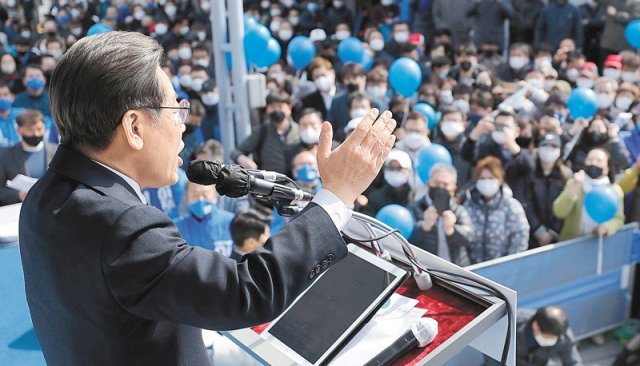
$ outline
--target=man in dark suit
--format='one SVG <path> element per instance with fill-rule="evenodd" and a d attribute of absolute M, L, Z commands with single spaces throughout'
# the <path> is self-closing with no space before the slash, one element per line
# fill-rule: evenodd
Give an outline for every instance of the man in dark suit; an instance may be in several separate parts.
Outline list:
<path fill-rule="evenodd" d="M 309 76 L 316 86 L 316 91 L 312 92 L 301 99 L 300 103 L 296 108 L 296 112 L 293 117 L 297 120 L 299 112 L 306 108 L 313 108 L 321 113 L 323 120 L 329 120 L 331 123 L 330 114 L 332 102 L 337 95 L 336 80 L 336 74 L 330 61 L 322 57 L 315 57 L 308 68 L 309 72 Z"/>
<path fill-rule="evenodd" d="M 0 200 L 0 206 L 22 202 L 25 198 L 26 192 L 7 187 L 5 184 L 8 180 L 12 180 L 19 174 L 38 179 L 43 176 L 56 151 L 57 146 L 43 141 L 45 133 L 45 127 L 43 114 L 36 110 L 27 110 L 18 116 L 16 120 L 18 127 L 17 131 L 21 137 L 21 142 L 5 150 L 0 153 Z"/>
<path fill-rule="evenodd" d="M 345 204 L 351 204 L 375 177 L 395 140 L 391 133 L 396 126 L 388 110 L 378 118 L 378 110 L 372 110 L 344 144 L 331 152 L 332 131 L 328 123 L 323 124 L 318 151 L 318 164 L 325 186 L 303 212 L 261 248 L 245 256 L 241 264 L 210 250 L 189 246 L 166 214 L 146 204 L 140 188 L 160 187 L 176 183 L 182 139 L 189 108 L 187 101 L 178 101 L 168 76 L 159 68 L 163 53 L 161 46 L 151 38 L 134 32 L 106 32 L 79 40 L 62 57 L 52 77 L 50 87 L 53 116 L 58 125 L 62 142 L 47 172 L 29 192 L 22 206 L 19 235 L 27 299 L 36 334 L 48 365 L 209 365 L 199 328 L 226 330 L 256 325 L 276 318 L 324 270 L 348 254 L 339 232 L 351 215 Z"/>
<path fill-rule="evenodd" d="M 231 236 L 233 240 L 234 247 L 231 253 L 230 257 L 240 263 L 244 255 L 253 252 L 259 248 L 263 247 L 270 235 L 269 220 L 257 210 L 250 210 L 236 215 L 231 222 L 230 227 Z"/>

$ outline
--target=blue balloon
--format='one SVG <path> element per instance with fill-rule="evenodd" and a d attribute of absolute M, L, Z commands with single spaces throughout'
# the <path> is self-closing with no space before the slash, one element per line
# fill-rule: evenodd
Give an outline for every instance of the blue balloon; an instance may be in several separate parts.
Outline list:
<path fill-rule="evenodd" d="M 363 55 L 361 61 L 359 62 L 363 67 L 365 71 L 365 72 L 369 72 L 373 66 L 374 60 L 367 52 L 363 52 Z"/>
<path fill-rule="evenodd" d="M 106 32 L 112 31 L 112 28 L 105 24 L 101 23 L 97 23 L 92 26 L 88 29 L 87 36 L 89 36 L 101 33 Z"/>
<path fill-rule="evenodd" d="M 385 206 L 379 210 L 375 217 L 383 223 L 395 229 L 398 229 L 404 238 L 408 239 L 411 235 L 415 226 L 415 221 L 409 210 L 405 207 L 397 204 L 391 204 Z"/>
<path fill-rule="evenodd" d="M 438 121 L 437 117 L 436 112 L 431 105 L 426 103 L 422 102 L 414 105 L 413 110 L 419 113 L 425 117 L 428 121 L 428 129 L 432 129 L 436 125 Z"/>
<path fill-rule="evenodd" d="M 248 31 L 248 30 L 258 25 L 259 24 L 257 20 L 252 16 L 248 14 L 245 14 L 244 17 L 244 21 L 245 35 Z"/>
<path fill-rule="evenodd" d="M 314 43 L 306 36 L 297 36 L 288 43 L 287 50 L 288 55 L 291 60 L 292 64 L 298 69 L 303 69 L 307 67 L 311 62 L 315 56 L 316 52 L 316 48 Z"/>
<path fill-rule="evenodd" d="M 416 170 L 421 180 L 425 183 L 429 180 L 430 172 L 434 165 L 441 163 L 448 165 L 452 165 L 452 158 L 450 153 L 444 146 L 437 144 L 432 144 L 425 147 L 419 151 L 416 160 Z"/>
<path fill-rule="evenodd" d="M 263 51 L 267 46 L 268 41 L 272 38 L 269 29 L 265 26 L 261 24 L 256 24 L 255 26 L 250 28 L 245 32 L 244 41 L 245 52 L 251 61 L 253 60 L 255 55 Z"/>
<path fill-rule="evenodd" d="M 617 194 L 610 185 L 599 185 L 594 187 L 585 195 L 584 202 L 584 206 L 588 214 L 594 222 L 601 224 L 611 220 L 616 214 L 619 208 L 620 199 Z"/>
<path fill-rule="evenodd" d="M 581 118 L 589 119 L 596 114 L 598 107 L 597 98 L 595 93 L 593 90 L 586 88 L 575 88 L 571 93 L 567 102 L 567 106 L 570 114 L 574 119 Z"/>
<path fill-rule="evenodd" d="M 394 89 L 399 93 L 405 97 L 410 97 L 417 91 L 422 81 L 422 72 L 419 65 L 415 60 L 406 57 L 402 57 L 395 60 L 391 65 L 389 69 L 389 81 Z"/>
<path fill-rule="evenodd" d="M 266 67 L 270 66 L 279 60 L 281 53 L 281 47 L 278 41 L 272 38 L 268 42 L 266 48 L 259 52 L 253 55 L 253 59 L 252 60 L 255 65 L 259 67 Z"/>
<path fill-rule="evenodd" d="M 362 61 L 364 50 L 362 43 L 358 38 L 354 37 L 348 37 L 340 42 L 338 46 L 337 51 L 338 56 L 343 63 L 351 62 L 358 63 Z"/>
<path fill-rule="evenodd" d="M 634 48 L 640 48 L 640 19 L 636 19 L 627 24 L 625 28 L 625 37 L 628 43 Z"/>

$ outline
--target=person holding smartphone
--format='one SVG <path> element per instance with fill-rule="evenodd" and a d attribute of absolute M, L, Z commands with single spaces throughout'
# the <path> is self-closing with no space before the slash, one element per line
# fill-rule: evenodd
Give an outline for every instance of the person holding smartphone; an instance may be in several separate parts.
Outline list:
<path fill-rule="evenodd" d="M 468 249 L 475 239 L 474 228 L 469 215 L 464 207 L 457 204 L 454 198 L 457 186 L 457 172 L 454 167 L 443 164 L 437 164 L 432 167 L 426 186 L 427 194 L 414 203 L 410 208 L 416 220 L 416 225 L 412 234 L 408 240 L 413 244 L 429 252 L 460 266 L 465 266 L 470 264 Z"/>

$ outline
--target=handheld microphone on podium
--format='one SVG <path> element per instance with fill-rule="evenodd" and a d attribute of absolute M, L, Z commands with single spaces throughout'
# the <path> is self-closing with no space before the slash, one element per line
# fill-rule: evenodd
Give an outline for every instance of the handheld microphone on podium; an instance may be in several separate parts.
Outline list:
<path fill-rule="evenodd" d="M 367 363 L 364 366 L 379 366 L 390 365 L 396 361 L 412 349 L 416 347 L 423 348 L 434 340 L 438 333 L 438 323 L 435 319 L 429 318 L 422 318 L 412 324 L 409 330 L 401 336 L 391 345 L 382 351 Z"/>
<path fill-rule="evenodd" d="M 222 195 L 233 197 L 239 197 L 251 194 L 262 197 L 278 200 L 287 200 L 310 201 L 313 197 L 312 195 L 299 189 L 292 188 L 281 184 L 273 183 L 274 181 L 283 179 L 284 175 L 279 173 L 263 171 L 248 171 L 238 165 L 227 165 L 217 162 L 205 160 L 195 160 L 190 163 L 186 171 L 187 178 L 192 182 L 204 185 L 216 184 L 216 190 Z"/>

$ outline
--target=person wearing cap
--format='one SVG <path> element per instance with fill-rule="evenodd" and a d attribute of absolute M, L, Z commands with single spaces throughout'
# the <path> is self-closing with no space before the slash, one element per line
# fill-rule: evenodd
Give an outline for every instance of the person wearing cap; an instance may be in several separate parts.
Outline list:
<path fill-rule="evenodd" d="M 605 60 L 603 66 L 604 67 L 603 72 L 603 76 L 607 76 L 617 80 L 619 80 L 621 75 L 621 71 L 622 65 L 621 60 L 621 56 L 617 54 L 609 54 Z"/>
<path fill-rule="evenodd" d="M 571 170 L 563 164 L 561 157 L 561 141 L 560 136 L 554 133 L 547 133 L 541 137 L 538 147 L 535 153 L 535 168 L 526 181 L 526 211 L 528 221 L 530 225 L 530 238 L 529 249 L 557 242 L 563 221 L 553 216 L 553 203 L 563 189 L 565 183 L 572 175 Z"/>
<path fill-rule="evenodd" d="M 429 174 L 429 179 L 425 185 L 427 193 L 412 204 L 410 209 L 416 221 L 415 227 L 409 239 L 411 243 L 431 253 L 460 266 L 466 266 L 471 264 L 468 251 L 475 239 L 475 229 L 467 210 L 462 205 L 458 205 L 454 198 L 457 187 L 457 172 L 454 167 L 439 163 L 434 165 Z"/>
<path fill-rule="evenodd" d="M 375 216 L 380 209 L 389 204 L 396 204 L 408 207 L 413 199 L 413 192 L 409 181 L 413 175 L 413 164 L 408 154 L 398 149 L 393 149 L 390 153 L 385 161 L 383 169 L 384 182 L 382 187 L 374 190 L 368 195 L 368 204 L 362 208 L 362 213 L 372 216 Z"/>
<path fill-rule="evenodd" d="M 640 94 L 640 89 L 635 84 L 627 82 L 622 82 L 619 86 L 617 90 L 617 94 L 615 98 L 614 104 L 614 108 L 612 108 L 611 115 L 613 118 L 617 118 L 619 114 L 631 111 L 633 106 L 637 103 L 636 101 Z"/>

